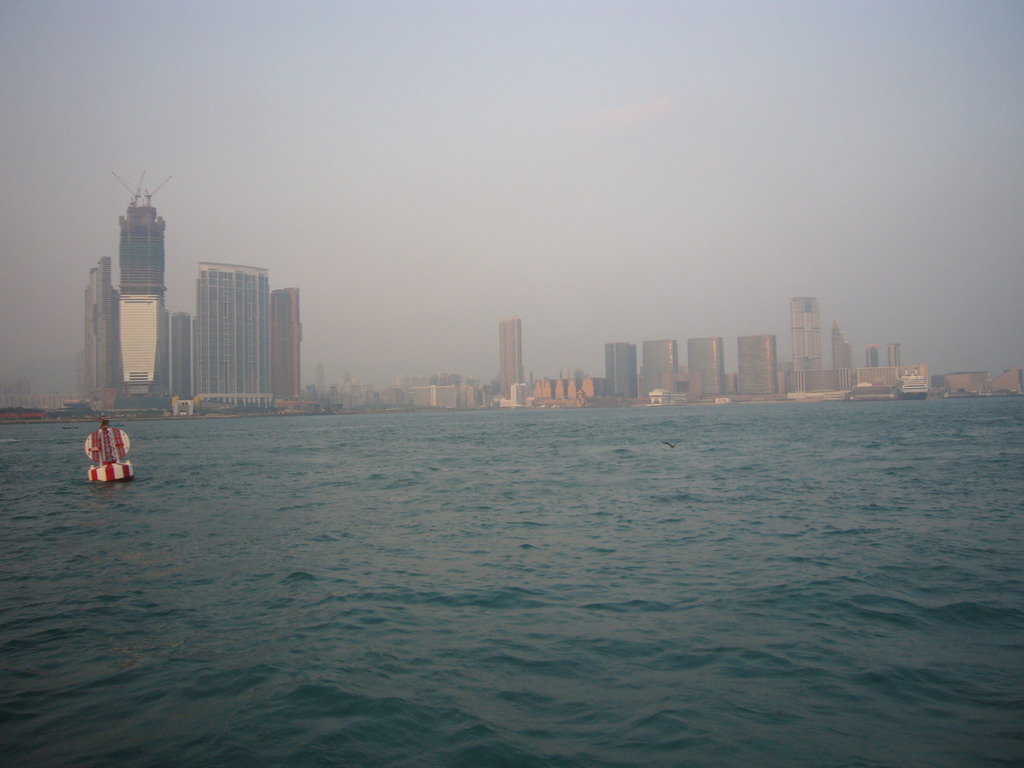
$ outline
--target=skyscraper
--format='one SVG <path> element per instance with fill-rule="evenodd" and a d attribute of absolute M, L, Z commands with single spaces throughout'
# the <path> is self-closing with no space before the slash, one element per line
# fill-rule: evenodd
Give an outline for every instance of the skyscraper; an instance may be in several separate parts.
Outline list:
<path fill-rule="evenodd" d="M 663 374 L 678 372 L 678 347 L 675 339 L 660 339 L 662 340 L 644 341 L 642 345 L 643 365 L 643 389 L 641 396 L 646 397 L 652 390 L 664 388 Z"/>
<path fill-rule="evenodd" d="M 900 348 L 900 343 L 890 343 L 887 345 L 888 359 L 888 367 L 900 367 L 901 363 Z"/>
<path fill-rule="evenodd" d="M 796 297 L 791 300 L 791 325 L 793 364 L 795 370 L 822 370 L 820 315 L 817 299 L 812 297 Z"/>
<path fill-rule="evenodd" d="M 837 321 L 834 320 L 832 327 L 832 359 L 833 363 L 832 368 L 836 370 L 853 368 L 852 359 L 852 350 L 850 342 L 846 340 L 845 335 Z"/>
<path fill-rule="evenodd" d="M 139 204 L 140 195 L 136 193 L 129 204 L 126 215 L 120 217 L 120 244 L 119 249 L 120 283 L 119 311 L 121 364 L 125 391 L 130 395 L 158 395 L 167 393 L 169 384 L 167 374 L 167 320 L 164 302 L 164 239 L 165 223 L 150 203 L 150 195 L 145 195 L 145 204 Z"/>
<path fill-rule="evenodd" d="M 519 317 L 503 318 L 499 324 L 499 380 L 500 394 L 508 398 L 511 394 L 512 384 L 524 382 L 524 373 L 522 355 L 521 328 L 521 321 Z"/>
<path fill-rule="evenodd" d="M 176 312 L 171 315 L 170 328 L 170 348 L 171 352 L 170 373 L 170 394 L 183 399 L 191 399 L 193 395 L 192 372 L 192 314 L 185 312 Z"/>
<path fill-rule="evenodd" d="M 98 265 L 90 270 L 89 283 L 85 291 L 83 378 L 83 398 L 100 399 L 100 390 L 119 388 L 122 382 L 120 360 L 119 325 L 119 293 L 112 287 L 112 261 L 110 257 L 102 257 Z"/>
<path fill-rule="evenodd" d="M 614 342 L 605 344 L 605 360 L 606 392 L 608 396 L 616 397 L 637 398 L 637 362 L 636 345 L 628 342 Z"/>
<path fill-rule="evenodd" d="M 755 395 L 760 394 L 773 394 L 778 392 L 776 341 L 775 335 L 738 336 L 738 366 L 737 389 L 739 394 Z"/>
<path fill-rule="evenodd" d="M 879 367 L 879 349 L 878 345 L 867 345 L 865 357 L 866 359 L 866 367 L 872 368 Z"/>
<path fill-rule="evenodd" d="M 269 283 L 267 269 L 229 264 L 200 263 L 197 285 L 197 306 L 195 326 L 195 376 L 197 395 L 203 399 L 243 406 L 269 407 L 272 403 L 270 383 L 269 308 Z"/>
<path fill-rule="evenodd" d="M 707 337 L 709 338 L 689 339 L 687 343 L 688 369 L 691 374 L 699 374 L 701 378 L 701 395 L 714 395 L 725 392 L 724 377 L 724 356 L 723 339 L 719 337 Z"/>
<path fill-rule="evenodd" d="M 275 398 L 294 399 L 299 397 L 301 392 L 300 373 L 300 345 L 302 337 L 302 329 L 299 310 L 299 288 L 285 288 L 272 291 L 270 295 L 271 313 L 271 387 Z"/>

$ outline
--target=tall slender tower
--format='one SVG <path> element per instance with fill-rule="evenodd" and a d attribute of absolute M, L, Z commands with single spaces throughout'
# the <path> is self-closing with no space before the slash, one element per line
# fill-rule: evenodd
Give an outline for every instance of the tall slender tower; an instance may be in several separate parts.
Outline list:
<path fill-rule="evenodd" d="M 701 378 L 701 395 L 721 394 L 725 391 L 724 378 L 724 358 L 723 339 L 719 337 L 708 337 L 710 338 L 689 339 L 687 343 L 688 365 L 689 372 L 700 374 Z"/>
<path fill-rule="evenodd" d="M 640 395 L 645 398 L 652 390 L 664 387 L 662 379 L 664 374 L 678 372 L 678 347 L 676 339 L 660 339 L 662 340 L 644 341 L 642 345 L 644 390 Z"/>
<path fill-rule="evenodd" d="M 614 397 L 637 398 L 637 364 L 636 345 L 628 342 L 615 342 L 605 344 L 605 372 L 607 383 L 607 394 Z"/>
<path fill-rule="evenodd" d="M 176 312 L 171 315 L 170 330 L 171 368 L 170 373 L 170 394 L 177 396 L 182 399 L 189 399 L 193 398 L 192 370 L 192 354 L 193 350 L 192 335 L 192 314 L 185 312 Z"/>
<path fill-rule="evenodd" d="M 301 395 L 300 370 L 300 345 L 302 337 L 302 329 L 299 310 L 299 288 L 285 288 L 272 291 L 270 295 L 270 316 L 271 330 L 270 334 L 271 356 L 271 387 L 275 398 L 294 399 Z"/>
<path fill-rule="evenodd" d="M 812 297 L 796 297 L 791 300 L 791 325 L 793 362 L 795 370 L 822 370 L 820 315 L 817 299 Z"/>
<path fill-rule="evenodd" d="M 200 263 L 197 285 L 197 306 L 195 328 L 195 360 L 197 397 L 238 406 L 269 407 L 272 403 L 270 383 L 269 310 L 269 282 L 267 269 L 229 264 Z"/>
<path fill-rule="evenodd" d="M 167 318 L 164 303 L 164 267 L 165 261 L 164 242 L 165 222 L 150 203 L 151 193 L 142 194 L 138 189 L 133 194 L 125 215 L 120 217 L 119 265 L 120 269 L 120 352 L 125 392 L 130 395 L 162 395 L 168 393 L 167 348 Z"/>
<path fill-rule="evenodd" d="M 110 257 L 102 257 L 98 265 L 90 270 L 89 283 L 85 292 L 85 321 L 83 375 L 83 396 L 87 398 L 99 398 L 101 389 L 118 389 L 122 382 L 120 360 L 119 327 L 119 292 L 112 287 L 112 261 Z"/>
<path fill-rule="evenodd" d="M 852 350 L 850 342 L 846 340 L 845 335 L 838 322 L 834 320 L 832 326 L 832 366 L 834 370 L 849 369 L 853 369 Z"/>
<path fill-rule="evenodd" d="M 511 395 L 512 384 L 524 382 L 524 373 L 522 356 L 521 321 L 519 317 L 503 318 L 499 324 L 499 377 L 500 395 L 507 397 Z"/>

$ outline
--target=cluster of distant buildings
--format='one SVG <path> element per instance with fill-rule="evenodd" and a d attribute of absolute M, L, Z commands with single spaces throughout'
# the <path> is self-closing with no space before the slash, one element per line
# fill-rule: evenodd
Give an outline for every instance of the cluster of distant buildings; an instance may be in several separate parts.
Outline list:
<path fill-rule="evenodd" d="M 988 372 L 962 372 L 930 377 L 926 363 L 905 364 L 899 342 L 886 345 L 884 366 L 880 345 L 867 346 L 863 366 L 855 367 L 851 346 L 837 320 L 831 325 L 831 367 L 824 366 L 819 304 L 815 297 L 795 297 L 790 302 L 792 361 L 780 363 L 774 333 L 737 337 L 735 370 L 726 371 L 723 337 L 689 338 L 684 362 L 676 339 L 606 343 L 604 377 L 564 369 L 554 378 L 537 378 L 524 372 L 521 318 L 503 318 L 499 323 L 498 376 L 490 381 L 453 374 L 399 377 L 390 388 L 346 380 L 327 386 L 322 363 L 316 367 L 316 382 L 302 388 L 300 376 L 301 325 L 298 288 L 271 289 L 267 269 L 231 264 L 199 262 L 194 313 L 166 310 L 164 222 L 151 203 L 152 192 L 132 191 L 126 214 L 120 217 L 119 278 L 115 288 L 112 258 L 104 257 L 90 271 L 85 293 L 83 349 L 78 364 L 80 391 L 76 405 L 105 411 L 160 410 L 182 414 L 231 409 L 275 410 L 287 412 L 370 409 L 452 409 L 490 407 L 563 407 L 798 399 L 889 399 L 912 391 L 914 396 L 1022 393 L 1022 373 L 1017 367 L 993 378 Z M 0 382 L 0 408 L 24 406 L 53 410 L 66 406 L 67 395 L 31 393 L 27 381 Z"/>
<path fill-rule="evenodd" d="M 669 338 L 640 343 L 614 342 L 606 343 L 604 377 L 591 376 L 580 369 L 560 371 L 556 378 L 538 378 L 526 373 L 523 362 L 522 320 L 518 317 L 503 318 L 498 325 L 499 375 L 490 381 L 443 372 L 429 376 L 400 376 L 390 388 L 358 383 L 347 377 L 342 383 L 325 387 L 323 365 L 317 366 L 317 383 L 308 385 L 304 398 L 306 407 L 349 410 L 382 409 L 513 407 L 566 407 L 632 405 L 671 405 L 687 403 L 822 399 L 891 399 L 902 396 L 922 397 L 928 394 L 973 395 L 1022 392 L 1021 369 L 1016 368 L 994 378 L 987 372 L 956 373 L 930 377 L 926 363 L 903 364 L 899 342 L 886 345 L 887 365 L 882 365 L 880 345 L 869 345 L 865 351 L 865 366 L 854 368 L 852 347 L 837 321 L 832 324 L 832 367 L 824 368 L 819 305 L 814 297 L 796 297 L 790 303 L 793 360 L 780 364 L 775 334 L 742 336 L 736 340 L 737 369 L 726 371 L 724 339 L 720 337 L 687 339 L 685 361 L 680 358 L 678 340 Z"/>
<path fill-rule="evenodd" d="M 736 340 L 737 369 L 726 372 L 723 337 L 690 338 L 686 343 L 686 361 L 680 360 L 678 340 L 670 338 L 642 342 L 641 346 L 628 342 L 612 342 L 605 345 L 605 377 L 595 378 L 576 371 L 571 377 L 565 372 L 557 379 L 523 381 L 520 318 L 506 318 L 499 325 L 501 404 L 561 407 L 576 405 L 626 404 L 670 405 L 683 403 L 797 399 L 889 399 L 901 397 L 925 397 L 928 393 L 954 395 L 1022 392 L 1022 369 L 1014 368 L 993 379 L 987 372 L 954 373 L 930 378 L 927 363 L 903 364 L 900 343 L 887 344 L 887 365 L 881 365 L 879 344 L 866 347 L 864 367 L 854 367 L 851 345 L 837 320 L 831 326 L 832 365 L 828 369 L 823 364 L 820 308 L 815 297 L 794 297 L 790 303 L 792 361 L 780 364 L 775 334 L 740 336 Z"/>
<path fill-rule="evenodd" d="M 135 190 L 125 215 L 120 217 L 119 284 L 114 288 L 112 258 L 104 257 L 90 271 L 85 295 L 84 344 L 78 368 L 82 400 L 101 410 L 161 409 L 191 414 L 198 402 L 208 407 L 271 408 L 276 401 L 300 397 L 300 345 L 302 332 L 298 288 L 270 289 L 268 270 L 258 267 L 216 263 L 199 263 L 194 314 L 183 312 L 168 313 L 166 306 L 164 222 L 151 203 L 151 194 Z"/>

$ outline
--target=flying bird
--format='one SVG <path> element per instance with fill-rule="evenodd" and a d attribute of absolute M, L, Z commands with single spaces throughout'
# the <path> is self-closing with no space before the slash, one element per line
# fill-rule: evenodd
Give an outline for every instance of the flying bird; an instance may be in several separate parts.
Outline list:
<path fill-rule="evenodd" d="M 679 442 L 678 440 L 674 442 L 664 441 L 663 439 L 662 443 L 669 446 L 669 447 L 674 449 Z"/>

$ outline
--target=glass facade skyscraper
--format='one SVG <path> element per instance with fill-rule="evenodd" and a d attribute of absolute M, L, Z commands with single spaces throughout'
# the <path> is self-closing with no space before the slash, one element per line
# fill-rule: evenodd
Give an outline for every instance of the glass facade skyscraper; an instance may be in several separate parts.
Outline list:
<path fill-rule="evenodd" d="M 125 215 L 120 217 L 119 265 L 120 269 L 119 325 L 121 367 L 125 391 L 130 395 L 166 395 L 168 391 L 167 350 L 167 320 L 164 302 L 165 287 L 164 282 L 164 241 L 165 223 L 146 197 L 146 204 L 138 205 L 138 197 L 133 198 Z"/>
<path fill-rule="evenodd" d="M 709 338 L 689 339 L 687 343 L 687 359 L 688 369 L 691 374 L 699 374 L 701 378 L 701 395 L 715 395 L 724 393 L 725 389 L 724 374 L 724 356 L 723 339 L 719 337 L 707 337 Z"/>
<path fill-rule="evenodd" d="M 678 347 L 675 339 L 661 339 L 663 340 L 644 341 L 642 345 L 644 391 L 640 394 L 645 398 L 652 390 L 664 388 L 663 374 L 676 373 L 678 369 Z"/>
<path fill-rule="evenodd" d="M 795 370 L 822 370 L 820 317 L 818 302 L 814 297 L 796 297 L 791 300 L 791 323 L 793 366 Z"/>
<path fill-rule="evenodd" d="M 524 382 L 524 372 L 522 355 L 521 322 L 519 317 L 503 318 L 499 324 L 499 380 L 500 394 L 505 397 L 510 397 L 512 384 Z"/>
<path fill-rule="evenodd" d="M 838 322 L 834 320 L 832 327 L 832 350 L 833 370 L 853 369 L 852 354 L 852 350 L 850 342 L 846 340 L 845 335 Z"/>
<path fill-rule="evenodd" d="M 887 346 L 887 357 L 888 366 L 899 368 L 901 365 L 900 343 L 889 343 Z"/>
<path fill-rule="evenodd" d="M 195 350 L 196 388 L 198 397 L 235 405 L 268 407 L 271 403 L 269 324 L 270 314 L 269 281 L 267 269 L 229 264 L 200 263 L 197 285 L 197 308 L 195 322 Z"/>
<path fill-rule="evenodd" d="M 182 399 L 189 399 L 193 398 L 192 367 L 192 314 L 185 312 L 174 312 L 171 317 L 170 341 L 171 355 L 171 394 Z"/>
<path fill-rule="evenodd" d="M 752 395 L 774 394 L 778 392 L 778 371 L 776 351 L 776 337 L 772 334 L 738 337 L 738 365 L 737 390 L 739 394 Z"/>
<path fill-rule="evenodd" d="M 85 320 L 82 396 L 88 399 L 100 399 L 100 391 L 105 389 L 114 390 L 120 388 L 122 381 L 120 358 L 119 323 L 119 293 L 112 286 L 112 258 L 104 257 L 99 260 L 98 265 L 90 270 L 89 281 L 85 294 Z"/>
<path fill-rule="evenodd" d="M 271 313 L 271 388 L 275 397 L 285 399 L 294 399 L 299 397 L 301 392 L 300 369 L 300 345 L 302 337 L 302 329 L 299 310 L 299 288 L 285 288 L 272 291 L 270 295 Z"/>
<path fill-rule="evenodd" d="M 614 397 L 636 398 L 638 394 L 636 345 L 628 342 L 615 342 L 605 344 L 605 359 L 606 395 Z"/>
<path fill-rule="evenodd" d="M 866 367 L 873 368 L 880 366 L 879 357 L 879 346 L 874 344 L 866 346 L 865 355 L 865 359 Z"/>

